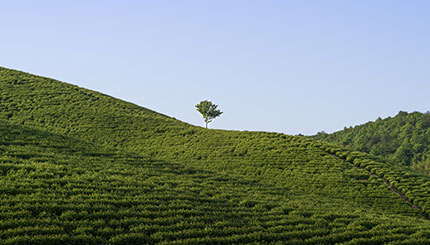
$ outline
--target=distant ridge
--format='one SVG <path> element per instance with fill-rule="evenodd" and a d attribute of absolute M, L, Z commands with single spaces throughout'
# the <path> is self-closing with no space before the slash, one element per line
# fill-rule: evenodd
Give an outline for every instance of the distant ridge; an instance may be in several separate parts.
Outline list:
<path fill-rule="evenodd" d="M 394 117 L 390 117 L 383 119 L 380 118 L 374 122 L 369 122 L 365 124 L 353 127 L 347 128 L 341 131 L 330 134 L 317 134 L 314 138 L 343 145 L 351 149 L 365 152 L 380 156 L 389 161 L 407 166 L 412 166 L 430 175 L 430 112 L 424 113 L 417 112 L 409 113 L 401 111 Z"/>

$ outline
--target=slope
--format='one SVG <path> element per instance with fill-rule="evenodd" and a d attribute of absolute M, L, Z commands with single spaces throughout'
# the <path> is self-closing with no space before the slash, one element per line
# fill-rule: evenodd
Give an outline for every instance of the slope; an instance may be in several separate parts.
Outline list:
<path fill-rule="evenodd" d="M 1 169 L 0 240 L 2 244 L 45 243 L 105 243 L 118 244 L 167 242 L 172 243 L 190 243 L 194 242 L 221 243 L 273 242 L 288 240 L 298 242 L 340 242 L 369 240 L 374 242 L 410 240 L 409 234 L 414 234 L 415 241 L 426 241 L 428 222 L 415 217 L 408 206 L 392 200 L 398 198 L 374 181 L 361 186 L 363 195 L 378 197 L 376 202 L 370 198 L 359 208 L 341 206 L 342 200 L 349 193 L 344 193 L 335 200 L 340 203 L 329 208 L 331 200 L 325 200 L 316 193 L 295 193 L 291 187 L 279 188 L 241 177 L 200 170 L 175 164 L 146 159 L 130 153 L 119 153 L 113 149 L 100 148 L 91 143 L 13 124 L 0 120 L 1 149 L 0 165 Z M 403 215 L 380 215 L 387 206 L 391 208 L 398 205 L 396 212 Z M 351 175 L 356 170 L 345 168 Z M 291 149 L 302 145 L 291 144 Z M 319 171 L 308 166 L 306 170 Z"/>
<path fill-rule="evenodd" d="M 352 149 L 369 153 L 383 157 L 385 159 L 408 166 L 412 165 L 425 167 L 427 175 L 430 169 L 430 154 L 430 113 L 422 113 L 418 112 L 410 113 L 400 111 L 395 117 L 389 117 L 385 119 L 379 119 L 374 122 L 369 122 L 365 124 L 349 128 L 330 134 L 319 134 L 314 137 L 317 139 L 322 140 L 343 145 Z"/>
<path fill-rule="evenodd" d="M 403 193 L 428 216 L 429 209 L 427 178 L 409 172 L 403 168 L 396 168 L 368 156 L 302 138 L 273 133 L 208 130 L 186 124 L 151 111 L 101 94 L 49 79 L 3 68 L 0 72 L 1 104 L 1 116 L 9 121 L 73 137 L 89 147 L 70 147 L 77 160 L 54 161 L 54 165 L 65 167 L 70 174 L 83 174 L 82 179 L 75 184 L 70 178 L 63 181 L 64 185 L 76 185 L 89 196 L 97 192 L 106 200 L 132 200 L 132 204 L 121 208 L 121 204 L 103 202 L 99 206 L 107 205 L 97 217 L 91 205 L 83 205 L 77 214 L 84 213 L 86 225 L 80 233 L 66 227 L 70 222 L 64 219 L 57 222 L 57 229 L 64 229 L 64 240 L 81 237 L 97 242 L 213 242 L 226 243 L 290 241 L 315 243 L 358 242 L 426 242 L 428 222 L 420 217 L 420 211 L 391 190 L 383 181 L 367 172 L 382 176 Z M 40 144 L 36 150 L 26 145 L 37 132 L 22 135 L 2 136 L 2 142 L 6 142 L 1 155 L 8 160 L 1 163 L 7 168 L 22 161 L 31 166 L 39 165 L 39 160 L 24 156 L 40 151 L 50 151 L 70 143 L 59 143 L 56 148 Z M 15 176 L 6 171 L 3 186 L 14 186 L 21 177 L 29 182 L 37 176 L 18 171 L 21 175 Z M 169 208 L 151 214 L 151 220 L 163 220 L 153 225 L 150 220 L 137 218 L 144 210 L 165 206 Z M 61 188 L 42 185 L 35 192 L 48 192 L 52 196 L 61 195 Z M 30 226 L 27 221 L 18 222 L 13 218 L 2 231 Z M 92 221 L 107 222 L 107 235 L 100 235 Z M 10 232 L 15 235 L 3 235 L 2 239 L 12 243 L 29 237 Z M 135 223 L 122 225 L 126 212 L 134 212 L 134 208 L 140 208 L 133 218 Z M 16 154 L 7 147 L 23 144 L 23 153 Z M 51 219 L 60 219 L 65 210 L 49 213 Z M 60 151 L 53 151 L 50 158 L 67 159 Z M 62 199 L 71 197 L 66 195 L 50 199 L 55 207 Z M 37 212 L 28 216 L 36 223 L 42 219 Z M 92 198 L 78 196 L 73 199 L 78 203 Z M 88 149 L 105 154 L 89 154 L 80 149 Z M 61 174 L 53 174 L 55 182 L 61 182 Z M 32 139 L 35 142 L 56 142 L 55 140 Z M 5 200 L 16 194 L 5 191 Z M 4 218 L 18 217 L 5 212 Z M 27 130 L 49 133 L 27 127 Z M 36 195 L 32 200 L 44 200 Z M 51 134 L 61 138 L 72 139 L 64 136 Z M 110 210 L 116 210 L 111 214 L 103 215 Z M 11 144 L 16 138 L 20 144 Z M 2 208 L 7 211 L 12 204 Z M 5 129 L 3 135 L 12 130 Z"/>

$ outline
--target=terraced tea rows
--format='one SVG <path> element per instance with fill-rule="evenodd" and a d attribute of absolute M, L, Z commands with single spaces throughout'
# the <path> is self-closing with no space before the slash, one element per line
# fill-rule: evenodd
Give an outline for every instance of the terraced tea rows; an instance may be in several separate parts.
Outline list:
<path fill-rule="evenodd" d="M 276 133 L 208 130 L 186 124 L 132 104 L 74 86 L 16 71 L 0 68 L 0 117 L 6 120 L 0 120 L 0 243 L 11 244 L 34 243 L 96 243 L 125 244 L 158 243 L 328 243 L 424 243 L 430 243 L 429 222 L 420 216 L 420 212 L 388 187 L 382 179 L 369 175 L 368 171 L 385 178 L 428 215 L 427 177 L 410 173 L 405 168 L 391 166 L 365 154 L 347 151 L 336 146 Z"/>
<path fill-rule="evenodd" d="M 344 149 L 329 143 L 315 142 L 311 144 L 316 146 L 332 154 L 334 154 L 357 167 L 357 168 L 364 169 L 370 172 L 370 173 L 383 179 L 400 192 L 402 193 L 411 204 L 417 207 L 422 211 L 424 216 L 428 218 L 430 217 L 430 185 L 429 178 L 423 174 L 419 173 L 408 168 L 385 163 L 379 158 L 360 152 Z"/>
<path fill-rule="evenodd" d="M 133 154 L 118 153 L 111 149 L 101 149 L 89 143 L 11 124 L 1 121 L 0 131 L 2 136 L 1 177 L 0 238 L 1 244 L 44 243 L 155 243 L 159 242 L 180 243 L 206 242 L 211 243 L 233 243 L 290 241 L 294 242 L 317 242 L 392 241 L 424 239 L 426 221 L 417 218 L 412 208 L 396 199 L 389 190 L 378 183 L 369 182 L 360 187 L 370 192 L 363 194 L 380 196 L 374 205 L 353 208 L 351 200 L 324 198 L 317 193 L 305 193 L 288 186 L 281 188 L 255 180 L 251 181 L 247 176 L 217 173 L 169 163 L 151 161 Z M 397 202 L 398 210 L 382 215 L 384 207 L 394 207 Z M 301 148 L 301 144 L 292 143 L 291 148 Z M 365 205 L 372 202 L 370 197 L 361 204 Z M 336 199 L 339 204 L 330 204 Z M 404 213 L 400 217 L 394 213 Z M 316 172 L 319 167 L 311 170 Z"/>

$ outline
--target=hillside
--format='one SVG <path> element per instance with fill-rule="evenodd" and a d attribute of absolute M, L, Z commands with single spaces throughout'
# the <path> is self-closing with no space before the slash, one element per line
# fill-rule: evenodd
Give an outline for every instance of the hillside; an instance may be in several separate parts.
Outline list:
<path fill-rule="evenodd" d="M 424 113 L 416 112 L 412 113 L 400 112 L 394 117 L 389 117 L 385 119 L 379 119 L 374 122 L 369 122 L 365 124 L 345 129 L 331 134 L 319 134 L 314 137 L 317 139 L 322 140 L 343 145 L 351 149 L 365 152 L 382 157 L 387 160 L 407 166 L 412 166 L 423 171 L 427 174 L 430 174 L 430 113 Z"/>
<path fill-rule="evenodd" d="M 92 91 L 50 79 L 0 67 L 0 165 L 1 173 L 0 244 L 42 243 L 109 243 L 113 244 L 154 243 L 270 243 L 274 242 L 309 243 L 430 243 L 429 227 L 430 203 L 428 178 L 400 166 L 391 165 L 369 155 L 310 140 L 306 138 L 273 133 L 208 130 L 181 122 L 150 110 Z"/>

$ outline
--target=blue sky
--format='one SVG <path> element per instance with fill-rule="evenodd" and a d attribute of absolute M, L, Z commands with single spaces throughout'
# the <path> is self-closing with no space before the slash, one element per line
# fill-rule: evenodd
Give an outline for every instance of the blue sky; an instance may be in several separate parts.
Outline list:
<path fill-rule="evenodd" d="M 381 117 L 394 116 L 399 111 L 430 111 L 430 30 L 430 1 L 370 0 L 350 1 L 270 0 L 162 1 L 26 1 L 16 0 L 0 5 L 0 21 L 2 25 L 0 37 L 0 66 L 21 70 L 53 78 L 105 93 L 193 124 L 203 126 L 203 120 L 193 106 L 205 98 L 219 105 L 224 114 L 209 125 L 213 128 L 261 131 L 273 131 L 291 134 L 314 134 L 320 131 L 332 132 Z"/>

